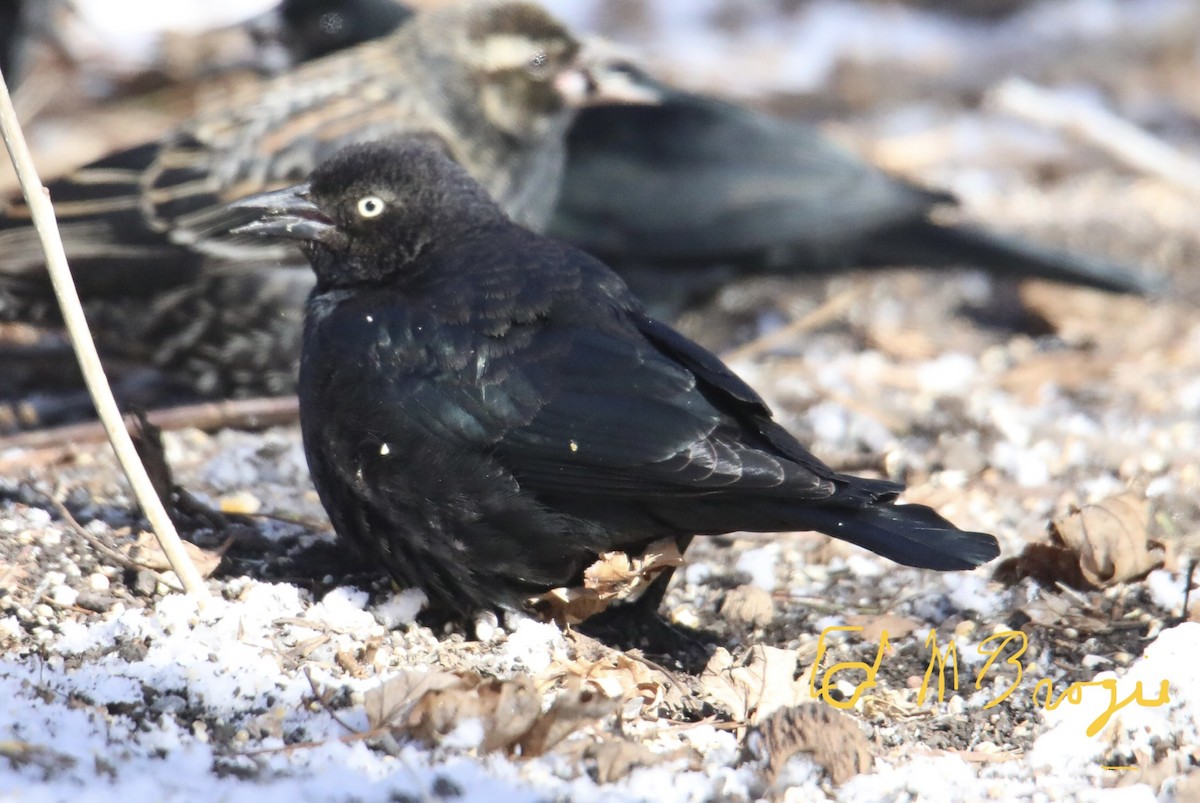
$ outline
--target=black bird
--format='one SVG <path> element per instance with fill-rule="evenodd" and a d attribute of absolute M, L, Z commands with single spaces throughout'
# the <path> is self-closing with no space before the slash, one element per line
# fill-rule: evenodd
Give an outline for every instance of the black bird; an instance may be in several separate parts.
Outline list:
<path fill-rule="evenodd" d="M 276 12 L 280 20 L 279 35 L 296 64 L 319 57 L 389 34 L 414 15 L 412 8 L 393 0 L 283 0 Z"/>
<path fill-rule="evenodd" d="M 565 132 L 579 106 L 625 91 L 626 73 L 608 74 L 607 56 L 587 49 L 560 23 L 537 5 L 519 0 L 476 0 L 423 13 L 388 37 L 313 62 L 229 99 L 220 109 L 190 121 L 165 138 L 110 156 L 50 185 L 65 247 L 100 345 L 107 355 L 151 363 L 207 396 L 292 392 L 299 352 L 300 309 L 313 280 L 295 247 L 229 237 L 226 204 L 241 197 L 302 179 L 322 160 L 346 144 L 399 134 L 427 136 L 464 165 L 516 220 L 543 227 L 553 208 L 562 169 Z M 55 314 L 38 242 L 23 204 L 13 202 L 0 225 L 0 318 L 30 320 Z"/>
<path fill-rule="evenodd" d="M 0 0 L 0 71 L 5 77 L 6 82 L 11 83 L 17 72 L 16 68 L 19 58 L 23 35 L 23 20 L 21 0 Z"/>
<path fill-rule="evenodd" d="M 628 281 L 645 303 L 671 311 L 701 299 L 738 275 L 761 273 L 811 275 L 864 267 L 979 267 L 998 277 L 1040 278 L 1120 293 L 1151 294 L 1164 290 L 1164 280 L 1098 257 L 1056 249 L 962 225 L 942 224 L 930 218 L 935 208 L 955 203 L 952 195 L 919 187 L 894 177 L 834 145 L 812 127 L 664 85 L 630 66 L 631 83 L 643 85 L 661 95 L 656 105 L 598 105 L 581 113 L 570 130 L 563 188 L 548 232 L 603 258 Z"/>
<path fill-rule="evenodd" d="M 712 354 L 646 313 L 618 276 L 592 256 L 516 225 L 469 175 L 445 155 L 417 141 L 354 145 L 318 167 L 307 184 L 243 200 L 238 208 L 261 210 L 261 218 L 240 231 L 298 241 L 313 266 L 317 284 L 307 303 L 298 395 L 305 451 L 316 487 L 338 535 L 387 568 L 399 581 L 422 588 L 437 606 L 463 614 L 497 606 L 515 607 L 532 594 L 575 581 L 600 552 L 639 549 L 658 539 L 740 531 L 818 530 L 908 565 L 943 570 L 972 568 L 999 554 L 995 537 L 960 530 L 926 506 L 893 504 L 902 485 L 834 473 L 777 424 L 762 399 Z"/>

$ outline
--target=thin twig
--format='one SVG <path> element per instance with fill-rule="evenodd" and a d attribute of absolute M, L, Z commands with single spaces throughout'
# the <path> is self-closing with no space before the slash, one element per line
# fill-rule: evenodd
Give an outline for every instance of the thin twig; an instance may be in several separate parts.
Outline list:
<path fill-rule="evenodd" d="M 19 124 L 6 83 L 0 73 L 0 128 L 45 255 L 52 284 L 87 386 L 113 447 L 141 507 L 149 520 L 167 558 L 184 588 L 202 604 L 210 595 L 203 579 L 185 551 L 162 501 L 156 493 L 126 429 L 101 364 L 71 276 L 48 191 L 41 183 Z"/>
<path fill-rule="evenodd" d="M 357 735 L 361 732 L 343 720 L 330 704 L 325 693 L 318 688 L 316 680 L 313 675 L 311 667 L 305 667 L 304 672 L 305 676 L 309 683 L 316 700 L 329 716 L 339 725 L 351 735 Z"/>
<path fill-rule="evenodd" d="M 828 299 L 822 304 L 804 316 L 724 354 L 723 358 L 727 363 L 754 359 L 790 341 L 800 334 L 817 328 L 837 319 L 845 313 L 856 299 L 864 292 L 864 288 L 852 288 Z"/>
<path fill-rule="evenodd" d="M 167 431 L 188 428 L 210 431 L 226 428 L 259 429 L 290 424 L 298 420 L 298 401 L 294 397 L 267 397 L 221 402 L 209 402 L 149 411 L 147 418 L 155 427 Z M 0 452 L 12 449 L 38 449 L 69 444 L 97 443 L 107 439 L 102 423 L 88 422 L 20 433 L 0 439 Z"/>
<path fill-rule="evenodd" d="M 1061 94 L 1043 88 L 1021 79 L 1008 79 L 989 93 L 987 100 L 993 108 L 1045 127 L 1064 132 L 1099 148 L 1130 167 L 1153 175 L 1192 193 L 1200 193 L 1200 161 L 1157 138 L 1130 122 L 1104 109 L 1065 101 Z"/>
<path fill-rule="evenodd" d="M 1181 615 L 1184 621 L 1189 620 L 1189 606 L 1192 583 L 1198 563 L 1196 559 L 1194 558 L 1189 562 L 1185 577 L 1183 604 Z"/>
<path fill-rule="evenodd" d="M 59 514 L 74 532 L 100 553 L 118 565 L 134 571 L 149 571 L 155 576 L 156 580 L 176 591 L 183 591 L 180 587 L 173 583 L 162 574 L 147 565 L 138 562 L 113 549 L 87 531 L 78 521 L 62 501 L 52 496 L 46 496 Z"/>

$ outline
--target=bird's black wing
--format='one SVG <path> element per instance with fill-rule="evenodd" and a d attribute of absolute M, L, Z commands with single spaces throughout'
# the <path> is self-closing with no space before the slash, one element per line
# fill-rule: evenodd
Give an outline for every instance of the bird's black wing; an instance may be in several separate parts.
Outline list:
<path fill-rule="evenodd" d="M 330 387 L 353 381 L 354 365 L 363 359 L 377 362 L 387 387 L 387 404 L 344 414 L 380 442 L 392 433 L 423 432 L 427 437 L 491 454 L 526 487 L 550 494 L 574 493 L 599 497 L 696 496 L 727 489 L 821 499 L 834 493 L 834 474 L 773 422 L 763 400 L 714 356 L 666 326 L 633 311 L 615 308 L 597 312 L 595 302 L 580 300 L 549 315 L 481 322 L 477 316 L 467 325 L 417 320 L 424 312 L 398 306 L 368 313 L 343 309 L 344 318 L 356 323 L 338 325 L 341 354 L 329 356 L 316 371 L 327 371 Z M 424 363 L 413 356 L 421 349 L 440 352 L 441 369 L 425 373 L 396 370 L 392 366 Z M 374 334 L 364 322 L 367 315 L 393 325 Z M 477 342 L 476 327 L 493 327 L 501 336 Z M 504 304 L 518 310 L 531 306 L 515 296 Z M 420 329 L 424 342 L 413 342 L 409 332 Z M 536 292 L 536 282 L 523 284 L 524 292 Z M 361 330 L 366 340 L 355 341 L 352 333 Z"/>

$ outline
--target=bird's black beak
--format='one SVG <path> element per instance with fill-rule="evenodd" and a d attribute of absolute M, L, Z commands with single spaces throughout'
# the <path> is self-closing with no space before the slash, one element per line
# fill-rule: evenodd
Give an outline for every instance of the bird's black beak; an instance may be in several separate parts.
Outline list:
<path fill-rule="evenodd" d="M 632 62 L 626 54 L 604 40 L 595 38 L 583 40 L 581 49 L 572 66 L 562 72 L 555 81 L 555 87 L 567 105 L 576 108 L 604 104 L 659 104 L 664 98 L 664 93 L 659 85 Z"/>
<path fill-rule="evenodd" d="M 345 235 L 329 217 L 315 204 L 310 200 L 310 187 L 307 183 L 283 189 L 247 197 L 231 204 L 230 209 L 240 211 L 254 211 L 263 213 L 257 219 L 230 230 L 234 234 L 249 234 L 320 243 L 336 247 L 345 243 Z"/>

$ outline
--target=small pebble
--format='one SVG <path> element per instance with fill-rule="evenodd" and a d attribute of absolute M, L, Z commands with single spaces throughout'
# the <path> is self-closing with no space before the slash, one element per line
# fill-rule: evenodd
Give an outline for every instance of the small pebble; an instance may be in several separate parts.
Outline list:
<path fill-rule="evenodd" d="M 66 607 L 70 607 L 75 605 L 79 595 L 78 591 L 64 584 L 56 587 L 52 592 L 51 598 L 59 605 Z"/>
<path fill-rule="evenodd" d="M 222 496 L 218 501 L 218 505 L 221 512 L 229 514 L 251 515 L 256 513 L 262 508 L 262 502 L 254 495 L 246 491 L 242 491 Z"/>
<path fill-rule="evenodd" d="M 207 725 L 203 720 L 198 720 L 193 723 L 192 730 L 196 740 L 202 743 L 209 743 L 209 734 Z"/>
<path fill-rule="evenodd" d="M 700 628 L 702 624 L 701 620 L 696 611 L 689 607 L 682 606 L 671 611 L 671 619 L 674 623 L 683 627 L 692 628 Z"/>
<path fill-rule="evenodd" d="M 101 573 L 97 572 L 90 575 L 87 580 L 88 586 L 91 590 L 99 592 L 109 590 L 111 583 L 108 577 Z"/>
<path fill-rule="evenodd" d="M 155 592 L 158 582 L 156 574 L 148 570 L 139 570 L 136 574 L 134 580 L 130 585 L 130 589 L 135 595 L 144 596 L 152 596 Z"/>
<path fill-rule="evenodd" d="M 498 620 L 496 614 L 491 611 L 485 611 L 478 616 L 474 623 L 475 633 L 476 639 L 482 642 L 487 642 L 492 640 L 496 636 L 498 628 Z"/>
<path fill-rule="evenodd" d="M 100 613 L 106 612 L 112 609 L 117 602 L 117 598 L 107 595 L 88 590 L 84 590 L 79 593 L 75 603 L 76 606 L 95 612 Z"/>

